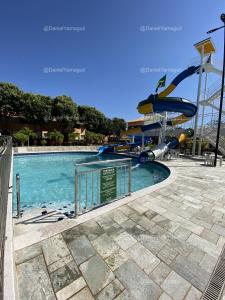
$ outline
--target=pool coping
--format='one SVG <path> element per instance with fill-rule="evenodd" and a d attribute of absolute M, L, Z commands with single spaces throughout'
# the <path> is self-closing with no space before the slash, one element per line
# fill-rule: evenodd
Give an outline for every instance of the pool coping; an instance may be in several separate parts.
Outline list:
<path fill-rule="evenodd" d="M 4 271 L 3 290 L 4 300 L 12 300 L 16 299 L 17 289 L 16 280 L 16 276 L 14 258 L 14 245 L 13 240 L 14 242 L 13 229 L 13 217 L 12 202 L 12 198 L 13 192 L 12 194 L 13 184 L 13 151 L 12 149 L 12 154 L 9 183 L 8 195 L 7 210 L 6 222 L 5 237 L 6 235 L 4 254 Z"/>
<path fill-rule="evenodd" d="M 73 219 L 66 219 L 55 224 L 50 224 L 46 226 L 18 236 L 14 237 L 14 251 L 16 251 L 32 245 L 42 241 L 48 238 L 58 234 L 73 227 L 95 218 L 121 206 L 125 205 L 137 199 L 145 196 L 151 193 L 172 183 L 176 180 L 177 174 L 174 168 L 169 168 L 161 162 L 155 162 L 168 170 L 169 170 L 170 174 L 166 179 L 161 182 L 151 186 L 132 193 L 131 195 L 117 200 L 113 202 L 98 208 L 90 211 Z"/>

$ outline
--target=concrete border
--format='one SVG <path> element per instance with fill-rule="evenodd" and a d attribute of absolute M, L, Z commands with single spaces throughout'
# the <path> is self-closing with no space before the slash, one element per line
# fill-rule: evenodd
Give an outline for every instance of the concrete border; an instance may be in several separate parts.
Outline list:
<path fill-rule="evenodd" d="M 107 205 L 101 207 L 95 210 L 93 210 L 74 219 L 69 219 L 59 222 L 56 224 L 52 224 L 39 229 L 35 231 L 29 232 L 14 238 L 14 250 L 16 251 L 34 244 L 42 241 L 48 238 L 58 234 L 73 227 L 83 223 L 106 213 L 114 209 L 127 204 L 137 199 L 145 196 L 152 193 L 152 192 L 164 187 L 172 183 L 176 180 L 177 175 L 174 168 L 169 168 L 163 164 L 159 163 L 165 167 L 170 170 L 170 174 L 168 178 L 161 182 L 152 186 L 143 189 L 132 193 L 132 195 L 118 200 Z"/>
<path fill-rule="evenodd" d="M 12 300 L 16 299 L 16 280 L 15 275 L 16 277 L 14 258 L 13 236 L 13 226 L 12 205 L 12 199 L 13 177 L 13 151 L 12 149 L 12 154 L 11 167 L 9 183 L 8 201 L 7 206 L 6 227 L 6 233 L 5 231 L 6 238 L 5 242 L 4 259 L 4 273 L 3 290 L 4 300 Z"/>
<path fill-rule="evenodd" d="M 88 146 L 34 146 L 14 147 L 14 154 L 20 154 L 37 153 L 56 152 L 77 152 L 82 151 L 86 152 L 86 151 L 90 152 L 95 151 L 99 152 L 98 151 L 99 146 L 97 145 L 92 145 Z"/>

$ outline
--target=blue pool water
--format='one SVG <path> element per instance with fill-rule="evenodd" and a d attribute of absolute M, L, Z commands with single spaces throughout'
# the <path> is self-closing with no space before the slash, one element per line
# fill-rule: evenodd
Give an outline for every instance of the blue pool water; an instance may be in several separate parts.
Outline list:
<path fill-rule="evenodd" d="M 75 153 L 51 153 L 43 154 L 21 155 L 14 155 L 14 187 L 13 191 L 14 207 L 15 209 L 16 200 L 15 177 L 18 172 L 20 176 L 21 198 L 21 207 L 24 209 L 45 206 L 58 209 L 64 206 L 73 208 L 74 198 L 74 180 L 75 164 L 78 162 L 96 161 L 97 163 L 87 169 L 105 167 L 93 153 L 81 152 L 77 152 Z M 169 176 L 169 171 L 161 165 L 154 163 L 146 163 L 145 165 L 132 169 L 132 175 L 131 188 L 133 192 L 155 184 L 164 180 Z M 106 154 L 102 159 L 104 160 L 124 158 L 125 157 L 114 154 Z M 137 160 L 132 158 L 132 164 L 133 166 L 137 165 Z M 112 163 L 106 166 L 114 165 Z M 90 193 L 90 191 L 85 192 Z"/>

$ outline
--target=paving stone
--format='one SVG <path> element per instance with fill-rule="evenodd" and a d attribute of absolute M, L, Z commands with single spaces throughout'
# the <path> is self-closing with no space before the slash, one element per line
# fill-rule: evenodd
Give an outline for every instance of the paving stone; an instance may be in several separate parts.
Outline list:
<path fill-rule="evenodd" d="M 170 298 L 166 293 L 164 293 L 160 296 L 159 300 L 172 300 L 171 296 Z"/>
<path fill-rule="evenodd" d="M 171 221 L 176 220 L 174 219 L 178 216 L 177 215 L 167 210 L 167 211 L 162 214 L 162 215 Z"/>
<path fill-rule="evenodd" d="M 159 237 L 163 235 L 166 231 L 167 230 L 158 225 L 156 225 L 150 229 L 149 230 L 150 233 L 156 236 L 160 236 Z"/>
<path fill-rule="evenodd" d="M 162 215 L 167 211 L 165 208 L 163 208 L 156 204 L 151 202 L 146 202 L 145 205 L 148 209 L 150 209 L 155 212 Z"/>
<path fill-rule="evenodd" d="M 148 299 L 154 300 L 158 299 L 161 293 L 161 289 L 132 261 L 129 260 L 126 262 L 115 271 L 115 273 L 118 278 L 123 285 L 125 287 L 129 294 L 129 298 L 126 299 L 138 300 L 142 299 L 143 300 L 150 300 Z"/>
<path fill-rule="evenodd" d="M 128 252 L 131 258 L 136 262 L 138 266 L 148 274 L 150 274 L 155 267 L 160 263 L 160 260 L 153 254 L 147 249 L 145 247 L 138 243 L 136 243 L 128 249 Z"/>
<path fill-rule="evenodd" d="M 225 244 L 225 237 L 221 236 L 220 236 L 218 241 L 217 244 L 218 250 L 219 248 L 221 252 Z"/>
<path fill-rule="evenodd" d="M 96 252 L 95 250 L 89 241 L 86 236 L 81 236 L 76 239 L 71 241 L 72 242 L 68 243 L 68 246 L 74 259 L 78 265 L 79 265 L 92 256 L 96 254 Z"/>
<path fill-rule="evenodd" d="M 67 256 L 63 258 L 48 266 L 48 269 L 50 273 L 51 273 L 62 267 L 66 264 L 72 261 L 73 259 L 74 258 L 70 255 Z"/>
<path fill-rule="evenodd" d="M 129 219 L 127 220 L 119 225 L 121 225 L 121 227 L 123 227 L 125 229 L 130 229 L 136 226 L 137 225 L 133 220 Z"/>
<path fill-rule="evenodd" d="M 70 253 L 64 240 L 61 234 L 54 236 L 43 241 L 42 244 L 43 251 L 44 255 L 47 265 L 49 265 L 64 257 L 69 255 Z"/>
<path fill-rule="evenodd" d="M 194 234 L 191 234 L 187 241 L 192 245 L 209 254 L 217 258 L 220 253 L 220 249 L 218 249 L 218 247 L 212 243 Z"/>
<path fill-rule="evenodd" d="M 104 261 L 99 255 L 95 255 L 95 256 L 91 258 L 80 266 L 80 269 L 90 289 L 95 296 L 98 293 L 115 278 L 114 274 L 112 272 L 108 267 Z"/>
<path fill-rule="evenodd" d="M 202 293 L 194 287 L 192 286 L 190 290 L 185 298 L 185 300 L 200 300 L 202 296 Z"/>
<path fill-rule="evenodd" d="M 33 258 L 42 254 L 42 248 L 41 243 L 36 243 L 38 244 L 35 244 L 17 251 L 15 253 L 15 263 L 18 264 L 22 263 Z"/>
<path fill-rule="evenodd" d="M 151 210 L 147 210 L 149 211 L 145 212 L 145 216 L 149 219 L 151 220 L 153 218 L 158 215 L 157 213 Z"/>
<path fill-rule="evenodd" d="M 118 208 L 118 209 L 127 216 L 129 217 L 133 212 L 134 214 L 134 210 L 127 205 L 124 205 Z"/>
<path fill-rule="evenodd" d="M 140 204 L 135 201 L 132 202 L 127 205 L 132 208 L 132 209 L 136 211 L 140 214 L 142 214 L 149 210 L 149 208 L 144 206 L 145 205 Z"/>
<path fill-rule="evenodd" d="M 71 300 L 94 300 L 94 299 L 90 291 L 86 286 L 84 289 L 83 289 L 75 295 L 68 299 Z"/>
<path fill-rule="evenodd" d="M 105 260 L 105 261 L 112 271 L 114 271 L 121 265 L 128 260 L 129 256 L 128 253 L 121 249 L 120 249 L 115 252 L 109 257 Z"/>
<path fill-rule="evenodd" d="M 175 237 L 184 241 L 188 239 L 187 238 L 191 235 L 191 231 L 181 227 L 179 227 L 174 233 L 174 235 Z"/>
<path fill-rule="evenodd" d="M 100 227 L 98 223 L 93 220 L 86 222 L 81 225 L 82 230 L 84 234 L 85 235 L 90 239 L 88 240 L 93 240 L 104 233 L 104 230 Z"/>
<path fill-rule="evenodd" d="M 128 219 L 128 217 L 120 211 L 119 210 L 115 210 L 114 212 L 113 210 L 113 215 L 112 219 L 117 223 L 120 224 L 124 222 Z"/>
<path fill-rule="evenodd" d="M 124 290 L 120 295 L 113 299 L 116 300 L 131 300 L 133 299 L 129 296 L 129 292 L 126 290 Z"/>
<path fill-rule="evenodd" d="M 169 232 L 173 233 L 181 226 L 177 223 L 172 221 L 170 221 L 166 227 L 166 228 Z"/>
<path fill-rule="evenodd" d="M 155 224 L 155 223 L 151 221 L 147 218 L 144 216 L 142 216 L 142 217 L 137 223 L 143 228 L 147 230 L 149 230 L 156 225 Z"/>
<path fill-rule="evenodd" d="M 158 254 L 158 257 L 163 261 L 169 265 L 174 259 L 177 256 L 178 252 L 172 248 L 167 245 L 166 244 Z"/>
<path fill-rule="evenodd" d="M 139 225 L 136 226 L 131 228 L 129 228 L 125 231 L 130 234 L 132 236 L 137 240 L 139 240 L 137 239 L 141 236 L 139 235 L 146 233 L 146 230 Z M 148 231 L 147 234 L 150 234 Z"/>
<path fill-rule="evenodd" d="M 69 243 L 75 239 L 83 235 L 84 234 L 82 229 L 81 226 L 76 226 L 72 228 L 63 232 L 62 235 L 66 243 Z"/>
<path fill-rule="evenodd" d="M 107 215 L 105 215 L 101 216 L 103 215 L 100 216 L 96 218 L 95 219 L 95 220 L 105 231 L 113 226 L 115 225 L 113 224 L 117 224 L 111 217 Z"/>
<path fill-rule="evenodd" d="M 157 215 L 153 218 L 151 220 L 156 223 L 159 223 L 166 220 L 167 222 L 168 219 L 163 216 L 158 214 L 159 215 Z"/>
<path fill-rule="evenodd" d="M 154 254 L 156 255 L 162 249 L 166 243 L 167 242 L 156 235 L 158 234 L 147 233 L 143 232 L 138 235 L 140 236 L 137 236 L 137 240 L 144 246 L 148 249 Z"/>
<path fill-rule="evenodd" d="M 176 238 L 173 233 L 169 233 L 169 232 L 162 236 L 162 238 L 168 246 L 176 251 L 180 254 L 184 256 L 188 256 L 193 250 L 194 247 L 190 245 L 185 241 L 185 242 Z"/>
<path fill-rule="evenodd" d="M 104 259 L 108 257 L 115 251 L 119 249 L 118 243 L 117 245 L 107 234 L 102 234 L 104 235 L 99 236 L 96 240 L 92 241 L 93 246 L 94 246 L 97 251 Z"/>
<path fill-rule="evenodd" d="M 80 277 L 79 271 L 74 261 L 71 261 L 60 268 L 51 273 L 50 274 L 50 278 L 55 292 L 57 292 L 61 289 L 68 285 L 76 279 Z"/>
<path fill-rule="evenodd" d="M 182 219 L 189 220 L 192 216 L 192 214 L 186 210 L 183 209 L 179 207 L 180 208 L 174 207 L 169 207 L 168 210 L 173 213 L 180 217 Z M 176 220 L 177 219 L 173 220 L 176 221 Z M 189 229 L 188 227 L 187 229 Z"/>
<path fill-rule="evenodd" d="M 208 254 L 205 254 L 205 255 L 200 264 L 201 267 L 207 271 L 207 272 L 212 273 L 213 269 L 214 269 L 217 262 L 217 259 L 212 256 Z"/>
<path fill-rule="evenodd" d="M 123 227 L 116 223 L 114 223 L 110 228 L 106 229 L 106 232 L 111 238 L 115 238 L 114 237 L 119 235 L 120 234 L 126 230 Z M 123 224 L 122 222 L 121 225 Z"/>
<path fill-rule="evenodd" d="M 68 299 L 75 294 L 81 290 L 86 286 L 86 284 L 83 278 L 84 277 L 80 277 L 68 285 L 64 288 L 60 290 L 56 293 L 57 299 L 58 300 L 64 300 Z"/>
<path fill-rule="evenodd" d="M 167 277 L 161 286 L 165 292 L 175 300 L 183 300 L 183 299 L 190 287 L 191 286 L 189 282 L 188 282 L 176 273 L 177 272 L 172 271 Z"/>
<path fill-rule="evenodd" d="M 211 230 L 219 235 L 221 235 L 225 237 L 225 230 L 224 226 L 222 226 L 218 224 L 215 224 L 213 225 Z"/>
<path fill-rule="evenodd" d="M 199 225 L 210 230 L 212 226 L 213 225 L 209 223 L 200 219 L 201 218 L 193 217 L 189 220 L 192 221 L 194 223 Z"/>
<path fill-rule="evenodd" d="M 102 300 L 113 299 L 118 295 L 124 290 L 124 288 L 121 283 L 120 283 L 118 279 L 116 279 L 113 281 L 101 291 L 98 295 L 96 299 L 98 300 Z"/>
<path fill-rule="evenodd" d="M 131 246 L 137 242 L 138 241 L 131 236 L 131 235 L 126 232 L 124 232 L 118 235 L 119 236 L 114 237 L 114 239 L 119 246 L 124 250 L 128 249 Z"/>
<path fill-rule="evenodd" d="M 201 250 L 197 248 L 194 248 L 193 250 L 188 257 L 189 257 L 189 259 L 196 262 L 196 263 L 200 263 L 203 258 L 205 254 L 206 253 Z"/>
<path fill-rule="evenodd" d="M 129 216 L 130 219 L 136 223 L 141 220 L 141 219 L 143 215 L 138 213 L 138 212 L 135 211 L 134 213 Z"/>
<path fill-rule="evenodd" d="M 198 289 L 203 292 L 205 288 L 210 277 L 210 273 L 209 273 L 198 265 L 196 262 L 192 261 L 188 258 L 180 255 L 171 263 L 171 266 L 177 273 L 188 281 Z"/>
<path fill-rule="evenodd" d="M 204 229 L 201 235 L 201 237 L 215 244 L 217 243 L 219 238 L 218 234 L 214 232 L 207 229 Z"/>
<path fill-rule="evenodd" d="M 202 226 L 194 224 L 194 223 L 190 221 L 185 219 L 185 218 L 179 216 L 178 215 L 174 221 L 178 223 L 183 227 L 198 235 L 200 235 L 202 232 L 204 228 Z"/>
<path fill-rule="evenodd" d="M 46 266 L 42 254 L 17 266 L 17 278 L 19 290 L 19 299 L 22 300 L 32 299 L 45 300 L 52 300 L 56 299 L 52 288 L 50 280 L 48 275 Z"/>
<path fill-rule="evenodd" d="M 155 282 L 159 285 L 163 284 L 162 283 L 166 278 L 171 271 L 171 268 L 164 263 L 165 262 L 160 262 L 160 263 L 153 271 L 150 275 L 150 276 L 153 280 Z"/>

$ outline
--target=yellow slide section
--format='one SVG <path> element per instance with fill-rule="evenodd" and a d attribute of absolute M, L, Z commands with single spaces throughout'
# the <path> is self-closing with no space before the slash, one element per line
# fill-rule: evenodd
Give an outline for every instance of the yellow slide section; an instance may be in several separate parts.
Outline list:
<path fill-rule="evenodd" d="M 165 90 L 158 94 L 158 96 L 159 98 L 168 96 L 176 87 L 174 84 L 170 84 Z"/>

